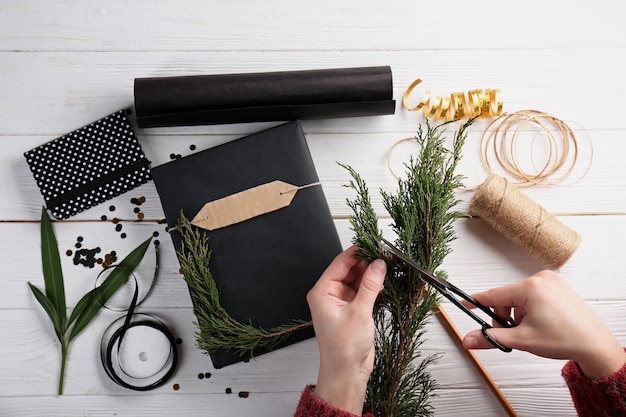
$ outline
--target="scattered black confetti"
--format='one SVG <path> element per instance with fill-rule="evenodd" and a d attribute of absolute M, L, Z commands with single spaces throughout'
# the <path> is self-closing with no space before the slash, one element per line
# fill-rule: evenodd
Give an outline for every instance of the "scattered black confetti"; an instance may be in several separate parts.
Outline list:
<path fill-rule="evenodd" d="M 103 251 L 100 247 L 93 248 L 95 249 L 82 248 L 82 243 L 85 239 L 81 236 L 77 236 L 75 247 L 80 250 L 73 252 L 70 248 L 65 252 L 67 256 L 73 256 L 73 263 L 76 265 L 81 265 L 92 268 L 97 264 L 106 268 L 114 263 L 118 260 L 116 252 L 112 251 L 104 256 L 104 260 L 102 257 L 96 258 L 96 254 L 97 254 Z"/>
<path fill-rule="evenodd" d="M 154 244 L 155 246 L 159 246 L 160 245 L 160 241 L 158 240 L 154 240 Z"/>
<path fill-rule="evenodd" d="M 102 221 L 107 221 L 108 219 L 109 218 L 105 215 L 102 215 L 101 218 Z"/>
<path fill-rule="evenodd" d="M 111 253 L 105 256 L 105 262 L 106 260 L 108 264 L 111 264 L 117 261 L 117 255 L 115 251 L 112 251 Z"/>
<path fill-rule="evenodd" d="M 138 207 L 135 207 L 133 211 L 135 212 L 133 213 L 138 213 L 142 210 Z"/>
<path fill-rule="evenodd" d="M 117 261 L 117 255 L 115 251 L 113 251 L 110 253 L 105 255 L 104 260 L 102 263 L 102 268 L 106 268 L 110 266 Z"/>
<path fill-rule="evenodd" d="M 117 224 L 115 228 L 116 231 L 118 232 L 122 230 L 122 226 L 121 224 Z"/>
<path fill-rule="evenodd" d="M 153 233 L 153 237 L 155 237 L 155 238 L 159 236 L 159 232 L 158 231 L 154 231 Z"/>
<path fill-rule="evenodd" d="M 181 343 L 182 345 L 183 341 L 181 338 L 177 338 L 176 340 L 176 344 L 180 345 Z"/>
<path fill-rule="evenodd" d="M 196 145 L 192 144 L 191 146 L 190 144 L 190 150 L 194 151 L 196 149 Z"/>
<path fill-rule="evenodd" d="M 130 202 L 136 205 L 140 205 L 144 203 L 146 200 L 144 196 L 142 196 L 138 198 L 133 198 L 129 201 L 132 201 Z"/>
<path fill-rule="evenodd" d="M 112 206 L 109 206 L 109 211 L 110 211 L 112 212 L 116 210 L 116 207 L 114 205 L 110 205 Z"/>
<path fill-rule="evenodd" d="M 203 378 L 204 380 L 204 375 L 203 373 L 199 373 L 198 375 L 198 379 L 202 380 Z"/>
<path fill-rule="evenodd" d="M 210 372 L 207 372 L 204 374 L 205 378 L 209 379 L 207 378 L 211 378 L 212 374 Z"/>
<path fill-rule="evenodd" d="M 239 397 L 242 398 L 248 398 L 250 394 L 248 391 L 240 391 L 238 394 Z"/>
<path fill-rule="evenodd" d="M 226 388 L 225 391 L 226 394 L 230 394 L 232 393 L 232 389 L 230 388 Z"/>
<path fill-rule="evenodd" d="M 125 233 L 121 233 L 120 237 L 123 239 L 125 239 L 127 236 L 127 234 Z"/>
<path fill-rule="evenodd" d="M 73 260 L 73 264 L 77 265 L 81 264 L 87 267 L 92 268 L 96 265 L 96 254 L 102 251 L 100 247 L 96 247 L 95 249 L 87 249 L 83 248 L 75 252 Z"/>

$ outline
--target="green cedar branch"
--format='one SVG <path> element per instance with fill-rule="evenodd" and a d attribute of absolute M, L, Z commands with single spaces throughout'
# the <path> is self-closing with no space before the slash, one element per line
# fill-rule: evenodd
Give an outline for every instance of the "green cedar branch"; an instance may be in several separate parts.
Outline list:
<path fill-rule="evenodd" d="M 420 349 L 425 338 L 426 325 L 439 301 L 438 295 L 427 286 L 416 272 L 402 262 L 386 256 L 381 247 L 382 234 L 366 183 L 352 167 L 340 163 L 353 177 L 348 186 L 356 192 L 356 199 L 346 201 L 353 212 L 350 221 L 354 234 L 353 241 L 360 249 L 357 256 L 367 262 L 380 258 L 386 259 L 388 270 L 382 295 L 379 299 L 374 314 L 374 319 L 377 330 L 375 340 L 376 354 L 374 368 L 368 387 L 368 403 L 378 417 L 432 416 L 433 410 L 429 400 L 436 395 L 437 383 L 427 370 L 430 365 L 439 359 L 440 353 L 423 357 Z M 454 191 L 462 186 L 463 176 L 455 174 L 468 127 L 476 120 L 471 119 L 460 126 L 454 136 L 452 150 L 446 148 L 443 127 L 446 123 L 432 127 L 427 120 L 425 129 L 420 124 L 415 138 L 420 147 L 419 154 L 405 165 L 407 179 L 399 179 L 396 193 L 380 191 L 384 207 L 391 216 L 391 226 L 397 237 L 396 244 L 421 265 L 445 277 L 445 272 L 438 270 L 447 254 L 451 251 L 450 244 L 456 237 L 452 223 L 468 215 L 453 208 L 459 203 Z"/>
<path fill-rule="evenodd" d="M 269 329 L 258 328 L 249 323 L 243 323 L 236 320 L 220 305 L 220 293 L 210 270 L 211 251 L 209 245 L 207 234 L 191 224 L 187 218 L 181 212 L 177 225 L 177 230 L 182 235 L 181 246 L 178 254 L 184 278 L 189 288 L 192 300 L 197 329 L 196 336 L 196 346 L 207 354 L 213 353 L 219 350 L 231 351 L 241 356 L 247 353 L 252 355 L 256 349 L 270 351 L 293 334 L 312 325 L 311 321 L 294 320 L 289 323 Z"/>

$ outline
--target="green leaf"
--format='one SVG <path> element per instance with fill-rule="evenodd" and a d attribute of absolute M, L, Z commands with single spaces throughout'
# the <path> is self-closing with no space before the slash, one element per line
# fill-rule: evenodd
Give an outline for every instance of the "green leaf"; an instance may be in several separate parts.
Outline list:
<path fill-rule="evenodd" d="M 89 307 L 94 301 L 98 302 L 95 295 L 96 289 L 90 291 L 81 298 L 76 305 L 73 310 L 71 314 L 67 323 L 67 327 L 71 326 L 71 325 L 77 318 L 83 314 L 85 310 L 89 308 Z"/>
<path fill-rule="evenodd" d="M 109 298 L 127 281 L 129 276 L 140 263 L 152 239 L 152 236 L 136 248 L 123 259 L 121 263 L 112 269 L 112 271 L 100 286 L 86 294 L 77 304 L 70 318 L 69 322 L 74 323 L 69 335 L 68 341 L 72 341 L 94 318 Z"/>
<path fill-rule="evenodd" d="M 44 207 L 42 207 L 41 222 L 41 246 L 42 264 L 45 287 L 45 294 L 40 289 L 28 282 L 32 292 L 51 320 L 58 338 L 61 345 L 61 362 L 58 394 L 62 395 L 64 381 L 65 369 L 70 341 L 77 335 L 89 324 L 109 298 L 125 283 L 132 272 L 141 261 L 152 239 L 152 236 L 136 248 L 117 266 L 101 286 L 84 295 L 77 304 L 68 321 L 67 316 L 64 283 L 57 241 L 50 220 Z M 72 323 L 74 324 L 68 337 L 68 331 Z"/>
<path fill-rule="evenodd" d="M 53 304 L 40 289 L 35 286 L 29 282 L 28 284 L 35 297 L 40 304 L 48 315 L 52 322 L 56 333 L 60 341 L 65 330 L 62 326 L 62 324 Z"/>
<path fill-rule="evenodd" d="M 66 305 L 63 276 L 57 242 L 50 220 L 45 209 L 42 206 L 41 221 L 41 247 L 42 263 L 46 296 L 51 303 L 58 316 L 61 326 L 64 327 L 66 319 Z"/>

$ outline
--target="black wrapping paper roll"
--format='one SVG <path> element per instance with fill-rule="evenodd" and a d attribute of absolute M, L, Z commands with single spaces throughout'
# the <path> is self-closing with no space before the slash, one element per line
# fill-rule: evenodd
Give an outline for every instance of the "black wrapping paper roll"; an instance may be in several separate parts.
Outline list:
<path fill-rule="evenodd" d="M 135 109 L 138 126 L 142 128 L 155 127 L 273 121 L 278 121 L 367 116 L 393 114 L 395 110 L 391 68 L 386 66 L 294 71 L 145 78 L 137 78 L 134 83 Z"/>

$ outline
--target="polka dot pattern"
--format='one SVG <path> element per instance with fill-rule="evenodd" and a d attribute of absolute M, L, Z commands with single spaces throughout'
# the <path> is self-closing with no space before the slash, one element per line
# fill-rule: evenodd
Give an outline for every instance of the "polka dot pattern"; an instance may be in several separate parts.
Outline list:
<path fill-rule="evenodd" d="M 25 157 L 38 186 L 45 200 L 46 206 L 53 216 L 60 219 L 65 219 L 105 201 L 122 194 L 150 180 L 150 161 L 145 157 L 127 117 L 125 110 L 121 110 L 95 122 L 24 153 Z"/>

